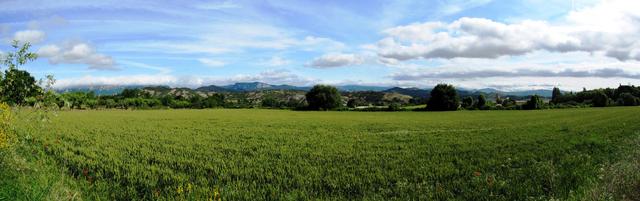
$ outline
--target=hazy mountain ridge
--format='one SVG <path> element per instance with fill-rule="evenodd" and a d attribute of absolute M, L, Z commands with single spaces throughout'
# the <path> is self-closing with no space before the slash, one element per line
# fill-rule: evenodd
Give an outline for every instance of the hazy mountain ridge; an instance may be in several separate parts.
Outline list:
<path fill-rule="evenodd" d="M 307 86 L 280 85 L 276 85 L 260 82 L 241 82 L 232 84 L 220 86 L 216 85 L 201 86 L 191 90 L 198 92 L 212 93 L 249 92 L 267 90 L 284 90 L 307 91 L 312 88 Z M 364 85 L 342 85 L 337 87 L 340 91 L 347 92 L 370 91 L 378 92 L 395 93 L 406 95 L 418 98 L 429 98 L 430 89 L 411 87 L 407 88 L 397 87 L 368 86 Z M 84 92 L 93 91 L 97 95 L 113 95 L 119 93 L 124 89 L 147 88 L 157 91 L 176 89 L 168 86 L 155 86 L 133 85 L 122 86 L 118 85 L 89 85 L 85 86 L 76 86 L 65 88 L 55 90 L 61 92 Z M 526 96 L 537 95 L 545 97 L 551 97 L 552 90 L 543 89 L 539 90 L 528 90 L 508 92 L 490 88 L 485 88 L 481 89 L 459 89 L 458 91 L 461 96 L 476 96 L 484 93 L 488 98 L 492 98 L 496 95 L 505 96 Z M 178 88 L 181 89 L 191 89 L 189 88 Z"/>

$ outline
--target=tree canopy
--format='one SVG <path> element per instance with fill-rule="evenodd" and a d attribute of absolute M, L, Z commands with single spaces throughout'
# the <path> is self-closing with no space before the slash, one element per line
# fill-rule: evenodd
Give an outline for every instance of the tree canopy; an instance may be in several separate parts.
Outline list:
<path fill-rule="evenodd" d="M 339 94 L 338 89 L 332 86 L 324 85 L 316 85 L 308 92 L 307 92 L 305 96 L 308 104 L 308 108 L 312 110 L 329 110 L 338 108 L 342 105 L 340 92 Z"/>
<path fill-rule="evenodd" d="M 437 84 L 430 93 L 431 95 L 427 104 L 427 110 L 434 111 L 452 111 L 457 110 L 460 105 L 460 99 L 454 86 L 446 84 Z"/>
<path fill-rule="evenodd" d="M 27 98 L 34 97 L 42 93 L 42 89 L 37 84 L 35 78 L 26 71 L 17 69 L 18 67 L 38 58 L 37 54 L 28 51 L 31 46 L 29 42 L 20 45 L 19 41 L 13 40 L 12 45 L 15 51 L 6 53 L 0 63 L 6 67 L 4 74 L 0 78 L 0 89 L 2 102 L 3 101 L 13 104 L 21 105 L 25 103 Z"/>

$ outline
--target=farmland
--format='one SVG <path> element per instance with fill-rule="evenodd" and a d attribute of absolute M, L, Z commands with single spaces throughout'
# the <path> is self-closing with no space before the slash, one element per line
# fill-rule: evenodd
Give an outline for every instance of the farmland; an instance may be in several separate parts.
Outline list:
<path fill-rule="evenodd" d="M 518 200 L 579 199 L 600 185 L 609 166 L 618 162 L 634 151 L 640 136 L 640 107 L 615 107 L 579 109 L 524 111 L 399 112 L 309 112 L 247 109 L 187 110 L 140 110 L 62 111 L 46 126 L 35 126 L 19 114 L 16 122 L 17 134 L 27 146 L 20 153 L 24 155 L 39 155 L 38 160 L 50 160 L 75 182 L 85 199 L 147 199 L 246 200 L 311 199 L 334 200 L 362 199 L 371 200 Z"/>

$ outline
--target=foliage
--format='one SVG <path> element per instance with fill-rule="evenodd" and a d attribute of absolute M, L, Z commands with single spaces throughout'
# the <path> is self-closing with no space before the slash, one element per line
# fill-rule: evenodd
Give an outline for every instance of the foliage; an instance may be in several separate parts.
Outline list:
<path fill-rule="evenodd" d="M 551 103 L 557 104 L 560 103 L 560 98 L 562 95 L 562 94 L 559 88 L 558 87 L 554 87 L 552 93 Z"/>
<path fill-rule="evenodd" d="M 640 108 L 628 108 L 547 110 L 533 113 L 521 111 L 423 113 L 417 112 L 388 113 L 326 112 L 302 112 L 271 110 L 216 110 L 90 111 L 64 111 L 48 127 L 37 130 L 23 130 L 28 123 L 19 119 L 16 123 L 21 133 L 31 133 L 33 143 L 29 146 L 46 154 L 45 159 L 52 159 L 82 185 L 82 197 L 89 200 L 208 200 L 218 196 L 223 200 L 438 200 L 519 200 L 527 198 L 538 200 L 565 199 L 594 185 L 604 167 L 624 158 L 628 150 L 637 150 L 623 142 L 636 137 L 640 126 L 637 114 Z"/>
<path fill-rule="evenodd" d="M 28 42 L 21 45 L 19 41 L 15 40 L 13 40 L 11 44 L 11 46 L 15 49 L 13 52 L 9 52 L 5 53 L 4 57 L 1 63 L 3 65 L 7 67 L 7 69 L 15 69 L 22 65 L 26 64 L 27 62 L 36 60 L 38 56 L 37 54 L 29 52 L 29 49 L 32 45 Z"/>
<path fill-rule="evenodd" d="M 594 95 L 592 99 L 593 106 L 596 107 L 604 107 L 608 105 L 609 105 L 609 96 L 608 96 L 602 91 L 597 91 Z"/>
<path fill-rule="evenodd" d="M 473 107 L 475 107 L 474 101 L 473 97 L 469 96 L 468 96 L 462 99 L 462 107 L 466 109 L 473 109 Z"/>
<path fill-rule="evenodd" d="M 626 92 L 619 95 L 620 98 L 619 98 L 622 102 L 621 106 L 636 106 L 640 103 L 638 103 L 638 98 L 632 95 L 631 93 Z"/>
<path fill-rule="evenodd" d="M 12 119 L 11 116 L 11 109 L 8 105 L 4 103 L 0 103 L 0 152 L 4 152 L 4 149 L 8 148 L 12 140 L 12 136 L 10 128 Z M 2 153 L 0 153 L 0 158 L 2 158 Z"/>
<path fill-rule="evenodd" d="M 481 94 L 481 95 L 478 96 L 478 99 L 476 107 L 479 109 L 485 109 L 486 105 L 487 107 L 487 102 L 485 96 Z"/>
<path fill-rule="evenodd" d="M 523 109 L 528 110 L 533 110 L 540 109 L 543 107 L 544 103 L 541 98 L 537 95 L 534 95 L 529 98 L 531 99 L 527 101 L 525 105 L 523 105 Z"/>
<path fill-rule="evenodd" d="M 430 93 L 430 97 L 427 104 L 427 110 L 434 111 L 452 111 L 457 110 L 460 105 L 460 99 L 454 86 L 446 84 L 437 84 Z"/>
<path fill-rule="evenodd" d="M 308 108 L 312 110 L 330 110 L 338 108 L 342 106 L 341 96 L 336 87 L 325 85 L 315 85 L 310 91 L 306 93 L 305 97 L 308 104 Z"/>
<path fill-rule="evenodd" d="M 12 104 L 20 105 L 24 105 L 29 97 L 34 97 L 38 96 L 42 93 L 40 87 L 36 84 L 36 80 L 26 71 L 20 70 L 13 68 L 9 68 L 11 69 L 6 70 L 4 79 L 0 80 L 0 86 L 2 86 L 2 90 L 1 92 L 3 100 Z"/>

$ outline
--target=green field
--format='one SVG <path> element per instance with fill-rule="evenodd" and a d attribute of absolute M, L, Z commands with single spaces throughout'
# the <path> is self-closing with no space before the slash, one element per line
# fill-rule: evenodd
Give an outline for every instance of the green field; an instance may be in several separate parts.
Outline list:
<path fill-rule="evenodd" d="M 393 112 L 305 112 L 278 110 L 160 110 L 138 111 L 113 110 L 99 111 L 63 111 L 44 127 L 32 126 L 33 122 L 19 116 L 16 126 L 25 147 L 17 151 L 29 160 L 47 161 L 50 166 L 60 168 L 85 200 L 138 199 L 185 199 L 204 200 L 221 196 L 222 200 L 305 200 L 309 199 L 332 200 L 364 199 L 369 200 L 518 200 L 581 199 L 605 183 L 609 168 L 635 151 L 640 134 L 640 107 L 528 111 Z M 5 187 L 4 198 L 21 195 L 8 193 Z"/>

